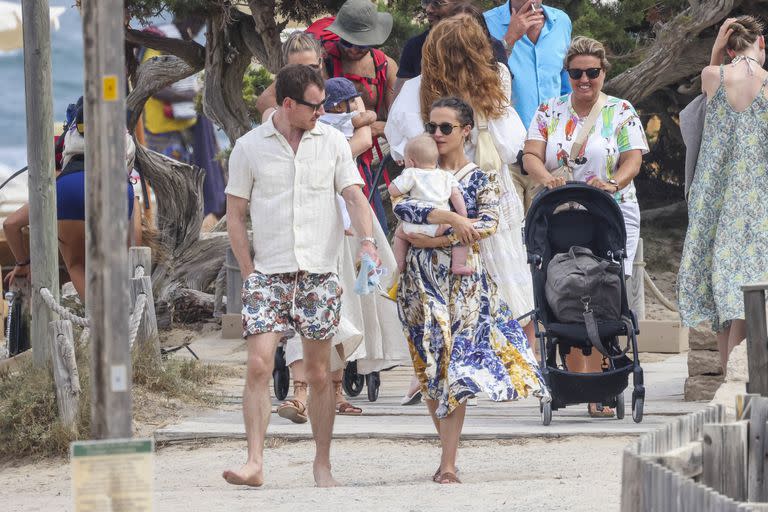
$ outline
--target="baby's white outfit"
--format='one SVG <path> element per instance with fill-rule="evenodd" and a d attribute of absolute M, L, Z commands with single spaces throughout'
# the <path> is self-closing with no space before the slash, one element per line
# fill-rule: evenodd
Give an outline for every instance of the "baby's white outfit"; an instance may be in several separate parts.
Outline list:
<path fill-rule="evenodd" d="M 400 192 L 409 198 L 442 210 L 450 210 L 450 198 L 453 187 L 460 188 L 459 183 L 452 173 L 439 168 L 431 169 L 423 169 L 410 167 L 404 170 L 393 182 Z M 434 237 L 439 227 L 437 224 L 416 224 L 404 222 L 403 229 L 406 233 L 415 234 L 423 234 Z"/>
<path fill-rule="evenodd" d="M 318 120 L 323 123 L 331 126 L 343 133 L 343 134 L 349 140 L 353 135 L 355 129 L 352 122 L 353 118 L 360 113 L 357 111 L 346 113 L 326 113 L 320 116 Z"/>

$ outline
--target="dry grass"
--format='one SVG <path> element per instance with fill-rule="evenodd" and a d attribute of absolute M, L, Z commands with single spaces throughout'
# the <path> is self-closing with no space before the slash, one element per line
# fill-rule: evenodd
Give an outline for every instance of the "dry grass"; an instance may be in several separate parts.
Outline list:
<path fill-rule="evenodd" d="M 71 441 L 89 438 L 90 426 L 90 400 L 89 361 L 87 350 L 77 349 L 77 357 L 81 386 L 80 412 L 75 431 L 71 432 L 59 422 L 51 369 L 35 368 L 31 361 L 26 361 L 13 371 L 0 374 L 0 461 L 29 457 L 36 458 L 66 455 Z M 173 359 L 157 363 L 146 357 L 134 355 L 133 368 L 133 401 L 134 417 L 139 421 L 146 418 L 151 423 L 177 415 L 180 410 L 190 406 L 209 406 L 217 403 L 219 397 L 210 391 L 217 380 L 231 375 L 233 369 L 194 361 Z"/>

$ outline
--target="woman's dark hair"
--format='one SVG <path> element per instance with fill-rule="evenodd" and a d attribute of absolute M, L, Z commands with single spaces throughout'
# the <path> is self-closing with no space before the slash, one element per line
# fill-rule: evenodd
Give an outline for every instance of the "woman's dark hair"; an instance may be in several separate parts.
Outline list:
<path fill-rule="evenodd" d="M 463 126 L 469 125 L 470 127 L 474 127 L 474 110 L 468 103 L 456 97 L 443 97 L 433 102 L 430 108 L 430 112 L 437 108 L 448 108 L 453 110 L 456 112 L 459 123 Z"/>
<path fill-rule="evenodd" d="M 281 105 L 285 98 L 299 99 L 303 99 L 305 90 L 311 85 L 316 85 L 322 92 L 325 88 L 324 81 L 319 73 L 311 67 L 299 64 L 294 64 L 283 67 L 278 73 L 275 80 L 275 89 L 277 104 Z"/>

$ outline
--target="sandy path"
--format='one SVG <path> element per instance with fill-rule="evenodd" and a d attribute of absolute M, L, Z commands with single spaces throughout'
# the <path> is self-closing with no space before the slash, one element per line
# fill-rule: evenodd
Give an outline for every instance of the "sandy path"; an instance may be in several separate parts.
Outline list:
<path fill-rule="evenodd" d="M 228 487 L 220 477 L 221 469 L 239 464 L 245 456 L 243 442 L 228 442 L 199 446 L 174 446 L 160 450 L 156 458 L 156 510 L 192 512 L 253 510 L 274 511 L 356 510 L 419 511 L 469 510 L 474 511 L 618 511 L 620 498 L 621 451 L 632 439 L 624 437 L 585 438 L 574 437 L 565 439 L 541 439 L 497 442 L 467 442 L 462 444 L 459 464 L 464 485 L 440 486 L 429 481 L 439 456 L 438 445 L 428 442 L 345 440 L 334 443 L 333 456 L 337 478 L 349 487 L 334 489 L 317 489 L 312 486 L 310 461 L 313 447 L 310 442 L 287 443 L 265 451 L 266 463 L 269 471 L 267 486 L 257 490 Z M 63 462 L 5 468 L 0 471 L 0 502 L 4 511 L 71 511 L 69 467 Z"/>

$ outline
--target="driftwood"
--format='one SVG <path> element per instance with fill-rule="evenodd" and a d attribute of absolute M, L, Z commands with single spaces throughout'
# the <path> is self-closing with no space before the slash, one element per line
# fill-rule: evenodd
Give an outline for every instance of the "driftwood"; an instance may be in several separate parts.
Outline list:
<path fill-rule="evenodd" d="M 175 308 L 173 316 L 173 321 L 183 323 L 193 323 L 207 320 L 213 318 L 214 308 L 214 296 L 211 294 L 191 289 L 185 288 L 183 289 L 178 289 L 174 292 L 173 301 Z"/>

